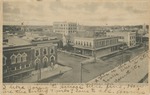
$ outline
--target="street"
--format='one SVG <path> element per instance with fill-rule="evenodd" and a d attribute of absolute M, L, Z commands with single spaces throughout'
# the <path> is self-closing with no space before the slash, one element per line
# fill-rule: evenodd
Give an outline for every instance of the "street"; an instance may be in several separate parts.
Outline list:
<path fill-rule="evenodd" d="M 81 62 L 84 60 L 86 60 L 86 58 L 84 58 L 68 54 L 60 52 L 58 52 L 58 62 L 64 65 L 66 65 L 72 68 L 73 69 L 63 74 L 53 78 L 54 79 L 49 80 L 49 82 L 54 83 L 80 83 L 81 81 Z M 101 60 L 97 60 L 97 63 L 85 64 L 82 66 L 82 81 L 83 83 L 87 82 L 101 74 L 102 74 L 112 69 L 121 64 L 122 64 L 122 54 L 121 54 L 116 56 L 106 59 L 108 60 L 103 61 Z M 144 48 L 142 47 L 134 49 L 130 50 L 126 50 L 128 51 L 124 52 L 123 57 L 124 57 L 123 62 L 125 62 L 129 60 L 129 59 L 134 57 L 135 56 L 136 56 L 142 52 L 143 52 Z"/>
<path fill-rule="evenodd" d="M 69 71 L 60 76 L 57 76 L 60 78 L 56 78 L 49 82 L 56 83 L 75 83 L 80 82 L 80 71 L 81 73 L 80 68 L 80 62 L 86 59 L 81 57 L 80 57 L 67 54 L 66 53 L 58 52 L 58 62 L 64 65 L 66 65 L 72 68 L 73 69 Z"/>

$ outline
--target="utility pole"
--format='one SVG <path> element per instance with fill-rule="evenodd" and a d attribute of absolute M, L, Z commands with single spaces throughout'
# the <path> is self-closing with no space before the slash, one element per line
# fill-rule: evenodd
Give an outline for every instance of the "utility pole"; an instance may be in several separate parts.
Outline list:
<path fill-rule="evenodd" d="M 122 46 L 123 47 L 120 47 L 121 52 L 122 50 L 122 65 L 124 62 L 124 51 L 128 48 L 126 46 Z"/>
<path fill-rule="evenodd" d="M 122 51 L 122 65 L 124 62 L 124 53 L 123 55 L 124 51 L 124 48 Z"/>
<path fill-rule="evenodd" d="M 94 61 L 96 64 L 96 54 L 95 45 L 94 48 Z"/>
<path fill-rule="evenodd" d="M 94 39 L 93 44 L 94 52 L 93 50 L 94 56 L 94 61 L 96 64 L 96 44 L 95 40 L 96 42 L 95 33 L 94 31 L 94 37 L 93 35 Z"/>
<path fill-rule="evenodd" d="M 80 79 L 81 84 L 82 82 L 82 62 L 81 65 L 80 72 L 81 70 Z"/>

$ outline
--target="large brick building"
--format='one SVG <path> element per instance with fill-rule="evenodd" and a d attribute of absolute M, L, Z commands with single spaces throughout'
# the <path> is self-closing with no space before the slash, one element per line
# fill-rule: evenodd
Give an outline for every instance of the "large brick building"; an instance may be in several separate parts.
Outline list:
<path fill-rule="evenodd" d="M 57 62 L 57 53 L 56 46 L 52 44 L 30 44 L 26 45 L 10 46 L 7 46 L 3 47 L 3 82 L 14 82 L 21 79 L 22 78 L 26 77 L 31 74 L 32 71 L 34 71 L 46 68 L 53 68 Z"/>

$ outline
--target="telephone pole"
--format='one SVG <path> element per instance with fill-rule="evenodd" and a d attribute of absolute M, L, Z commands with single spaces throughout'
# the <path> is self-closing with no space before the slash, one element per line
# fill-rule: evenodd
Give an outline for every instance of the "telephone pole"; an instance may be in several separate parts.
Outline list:
<path fill-rule="evenodd" d="M 81 84 L 82 82 L 82 62 L 81 65 L 80 72 L 81 70 L 80 79 Z"/>

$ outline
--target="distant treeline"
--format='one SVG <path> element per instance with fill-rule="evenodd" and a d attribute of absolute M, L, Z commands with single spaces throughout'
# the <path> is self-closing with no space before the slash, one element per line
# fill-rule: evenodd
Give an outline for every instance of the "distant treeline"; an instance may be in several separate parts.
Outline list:
<path fill-rule="evenodd" d="M 98 30 L 96 31 L 103 30 L 109 31 L 110 29 L 113 30 L 120 29 L 124 29 L 129 30 L 127 29 L 131 30 L 134 29 L 132 30 L 137 29 L 142 29 L 143 27 L 143 25 L 136 25 L 132 26 L 134 25 L 130 26 L 121 26 L 117 25 L 111 26 L 83 26 L 85 25 L 81 26 L 80 25 L 79 29 L 84 29 L 88 31 L 91 31 Z M 149 25 L 144 26 L 147 28 L 145 29 L 149 29 Z"/>
<path fill-rule="evenodd" d="M 28 31 L 26 32 L 31 31 L 51 31 L 52 30 L 52 26 L 29 26 L 28 24 L 28 26 L 14 25 L 3 25 L 3 32 L 7 32 L 5 31 L 9 32 L 8 31 L 12 33 L 18 32 L 22 30 L 24 31 Z"/>
<path fill-rule="evenodd" d="M 45 25 L 41 26 L 27 25 L 22 26 L 20 25 L 3 25 L 3 32 L 9 31 L 9 32 L 13 33 L 21 31 L 21 29 L 22 27 L 24 31 L 31 31 L 29 32 L 34 31 L 52 31 L 53 29 L 53 27 L 51 26 Z M 111 28 L 112 30 L 119 29 L 128 29 L 126 30 L 131 29 L 136 29 L 134 28 L 138 29 L 142 29 L 143 27 L 143 25 L 139 25 L 129 26 L 114 26 L 116 25 L 112 26 L 89 26 L 81 25 L 77 28 L 80 30 L 81 29 L 82 30 L 91 31 L 104 30 L 108 30 L 108 32 Z M 146 25 L 146 29 L 149 29 L 149 27 L 150 26 Z"/>

